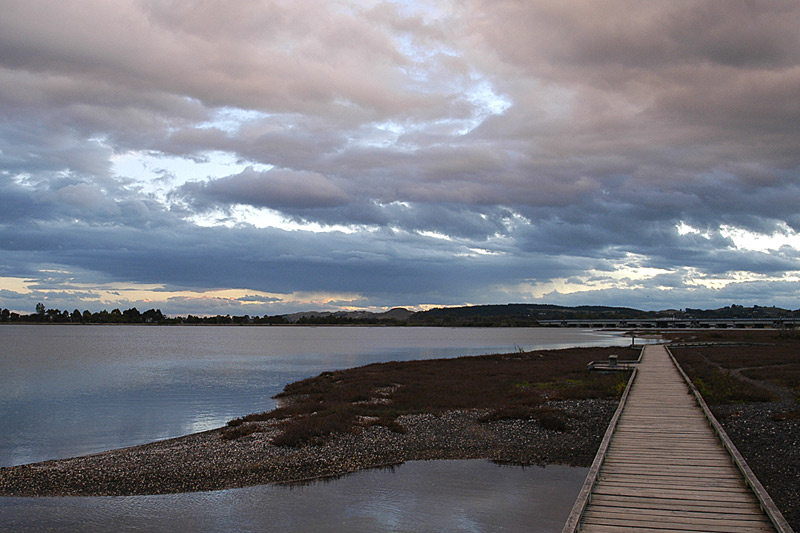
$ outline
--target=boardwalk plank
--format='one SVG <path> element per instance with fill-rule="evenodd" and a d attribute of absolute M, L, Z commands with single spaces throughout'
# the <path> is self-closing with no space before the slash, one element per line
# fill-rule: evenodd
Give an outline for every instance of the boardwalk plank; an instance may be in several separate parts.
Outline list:
<path fill-rule="evenodd" d="M 605 464 L 636 465 L 643 465 L 651 467 L 665 467 L 678 465 L 683 466 L 690 467 L 694 466 L 699 467 L 725 467 L 733 463 L 728 459 L 710 455 L 698 456 L 687 456 L 671 459 L 667 457 L 660 458 L 654 457 L 649 457 L 641 458 L 629 455 L 623 456 L 610 456 L 606 458 Z"/>
<path fill-rule="evenodd" d="M 634 488 L 624 487 L 617 484 L 604 483 L 600 483 L 594 493 L 612 496 L 637 496 L 657 498 L 659 497 L 675 499 L 708 502 L 714 501 L 724 503 L 740 502 L 745 503 L 751 502 L 755 499 L 744 490 L 734 493 L 719 493 L 711 490 L 703 491 L 694 491 L 687 489 L 639 488 Z"/>
<path fill-rule="evenodd" d="M 738 492 L 744 489 L 744 483 L 733 481 L 711 483 L 707 482 L 698 483 L 686 478 L 668 478 L 654 479 L 644 476 L 623 476 L 617 477 L 605 476 L 602 481 L 616 484 L 621 486 L 640 487 L 655 487 L 664 488 L 677 487 L 679 488 L 688 486 L 697 488 L 692 490 L 701 490 L 712 489 L 716 491 L 723 491 Z"/>
<path fill-rule="evenodd" d="M 639 528 L 652 530 L 667 529 L 679 531 L 701 531 L 717 533 L 749 533 L 755 531 L 774 531 L 771 524 L 757 525 L 752 522 L 741 523 L 720 521 L 716 523 L 705 521 L 699 524 L 689 524 L 678 521 L 651 521 L 639 520 L 634 517 L 626 519 L 615 517 L 587 517 L 584 522 L 585 526 L 581 531 L 594 531 L 588 526 L 593 525 L 625 526 L 630 529 Z"/>
<path fill-rule="evenodd" d="M 698 469 L 694 467 L 683 467 L 685 468 L 674 467 L 670 469 L 664 469 L 658 468 L 652 469 L 648 469 L 633 467 L 627 467 L 623 465 L 617 465 L 612 472 L 619 473 L 623 473 L 632 475 L 641 474 L 656 476 L 678 476 L 682 475 L 686 477 L 698 478 L 721 479 L 740 479 L 742 478 L 734 473 L 723 473 L 717 474 L 713 471 Z M 601 470 L 601 475 L 611 470 Z"/>
<path fill-rule="evenodd" d="M 701 509 L 722 510 L 741 514 L 754 513 L 758 513 L 760 509 L 756 503 L 716 502 L 693 502 L 685 500 L 662 498 L 657 499 L 641 497 L 618 497 L 602 495 L 597 495 L 592 498 L 591 505 L 600 505 L 616 507 L 623 507 L 629 509 L 645 509 L 688 510 Z"/>
<path fill-rule="evenodd" d="M 612 519 L 631 524 L 651 523 L 667 524 L 671 526 L 684 526 L 691 525 L 697 528 L 714 527 L 746 527 L 752 530 L 770 529 L 771 525 L 766 518 L 743 517 L 723 513 L 713 514 L 701 512 L 695 512 L 683 513 L 679 511 L 643 512 L 632 515 L 619 510 L 615 511 L 604 510 L 591 510 L 584 514 L 587 520 L 598 519 Z"/>

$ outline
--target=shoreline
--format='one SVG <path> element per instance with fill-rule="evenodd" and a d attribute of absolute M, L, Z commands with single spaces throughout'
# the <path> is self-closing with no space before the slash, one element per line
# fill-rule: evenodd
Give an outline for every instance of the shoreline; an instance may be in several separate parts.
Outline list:
<path fill-rule="evenodd" d="M 569 415 L 567 432 L 545 429 L 534 420 L 504 420 L 480 423 L 477 419 L 487 411 L 479 409 L 449 411 L 438 415 L 426 414 L 404 415 L 397 420 L 406 433 L 393 432 L 382 426 L 372 426 L 354 434 L 339 435 L 324 444 L 310 444 L 295 448 L 272 445 L 269 439 L 278 431 L 273 422 L 261 422 L 262 430 L 234 440 L 222 439 L 222 428 L 152 443 L 80 457 L 0 468 L 0 496 L 121 496 L 178 493 L 228 489 L 272 483 L 295 483 L 335 477 L 366 469 L 387 467 L 414 460 L 481 459 L 520 465 L 548 465 L 589 466 L 617 404 L 615 400 L 588 399 L 551 402 Z"/>

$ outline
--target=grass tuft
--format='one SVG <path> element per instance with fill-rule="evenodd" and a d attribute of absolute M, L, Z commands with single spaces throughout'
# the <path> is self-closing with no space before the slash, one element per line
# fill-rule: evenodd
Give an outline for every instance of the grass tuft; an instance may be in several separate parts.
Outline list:
<path fill-rule="evenodd" d="M 259 431 L 260 429 L 256 424 L 238 424 L 231 427 L 231 426 L 222 430 L 221 435 L 222 438 L 228 440 L 234 440 Z"/>
<path fill-rule="evenodd" d="M 771 416 L 772 419 L 778 421 L 787 421 L 800 422 L 800 409 L 796 409 L 794 410 L 785 412 L 773 413 Z"/>

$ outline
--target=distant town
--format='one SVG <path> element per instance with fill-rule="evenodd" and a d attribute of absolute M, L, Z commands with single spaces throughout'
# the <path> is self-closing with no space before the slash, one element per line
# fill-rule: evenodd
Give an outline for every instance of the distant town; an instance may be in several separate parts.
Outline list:
<path fill-rule="evenodd" d="M 800 321 L 800 310 L 790 310 L 774 307 L 732 305 L 716 309 L 671 309 L 659 311 L 645 311 L 623 307 L 591 306 L 563 306 L 540 304 L 483 305 L 439 308 L 416 312 L 403 308 L 396 308 L 380 313 L 364 311 L 312 311 L 280 315 L 253 316 L 249 315 L 183 316 L 166 316 L 158 309 L 140 311 L 134 307 L 123 311 L 117 309 L 94 312 L 89 311 L 49 309 L 39 302 L 32 314 L 23 314 L 4 309 L 0 310 L 0 323 L 62 324 L 121 324 L 200 325 L 366 325 L 399 326 L 496 327 L 580 327 L 597 328 L 742 327 L 765 328 L 774 327 L 795 328 Z"/>

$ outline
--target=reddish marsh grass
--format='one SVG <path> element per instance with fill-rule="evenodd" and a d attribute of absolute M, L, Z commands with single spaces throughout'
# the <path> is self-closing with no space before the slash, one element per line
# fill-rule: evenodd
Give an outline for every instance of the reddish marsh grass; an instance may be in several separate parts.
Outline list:
<path fill-rule="evenodd" d="M 581 348 L 459 358 L 379 363 L 351 369 L 323 373 L 318 376 L 289 384 L 277 397 L 285 404 L 272 411 L 243 417 L 228 423 L 234 428 L 253 421 L 276 420 L 283 432 L 272 440 L 277 445 L 297 446 L 307 443 L 322 443 L 333 434 L 359 431 L 362 427 L 379 424 L 400 432 L 404 430 L 397 420 L 402 415 L 424 413 L 438 414 L 455 409 L 487 409 L 486 421 L 508 418 L 537 419 L 546 429 L 566 430 L 565 415 L 556 409 L 542 407 L 543 403 L 552 400 L 617 397 L 627 375 L 589 373 L 585 365 L 592 360 L 606 359 L 610 354 L 624 354 L 623 359 L 638 356 L 638 351 L 618 347 L 613 348 Z"/>
<path fill-rule="evenodd" d="M 778 330 L 755 330 L 713 331 L 665 332 L 664 337 L 672 338 L 673 342 L 718 342 L 718 345 L 675 347 L 670 348 L 674 355 L 709 403 L 759 402 L 776 400 L 776 387 L 790 391 L 800 400 L 800 337 L 797 333 Z M 739 343 L 733 346 L 724 343 Z M 761 382 L 763 387 L 753 382 Z"/>

